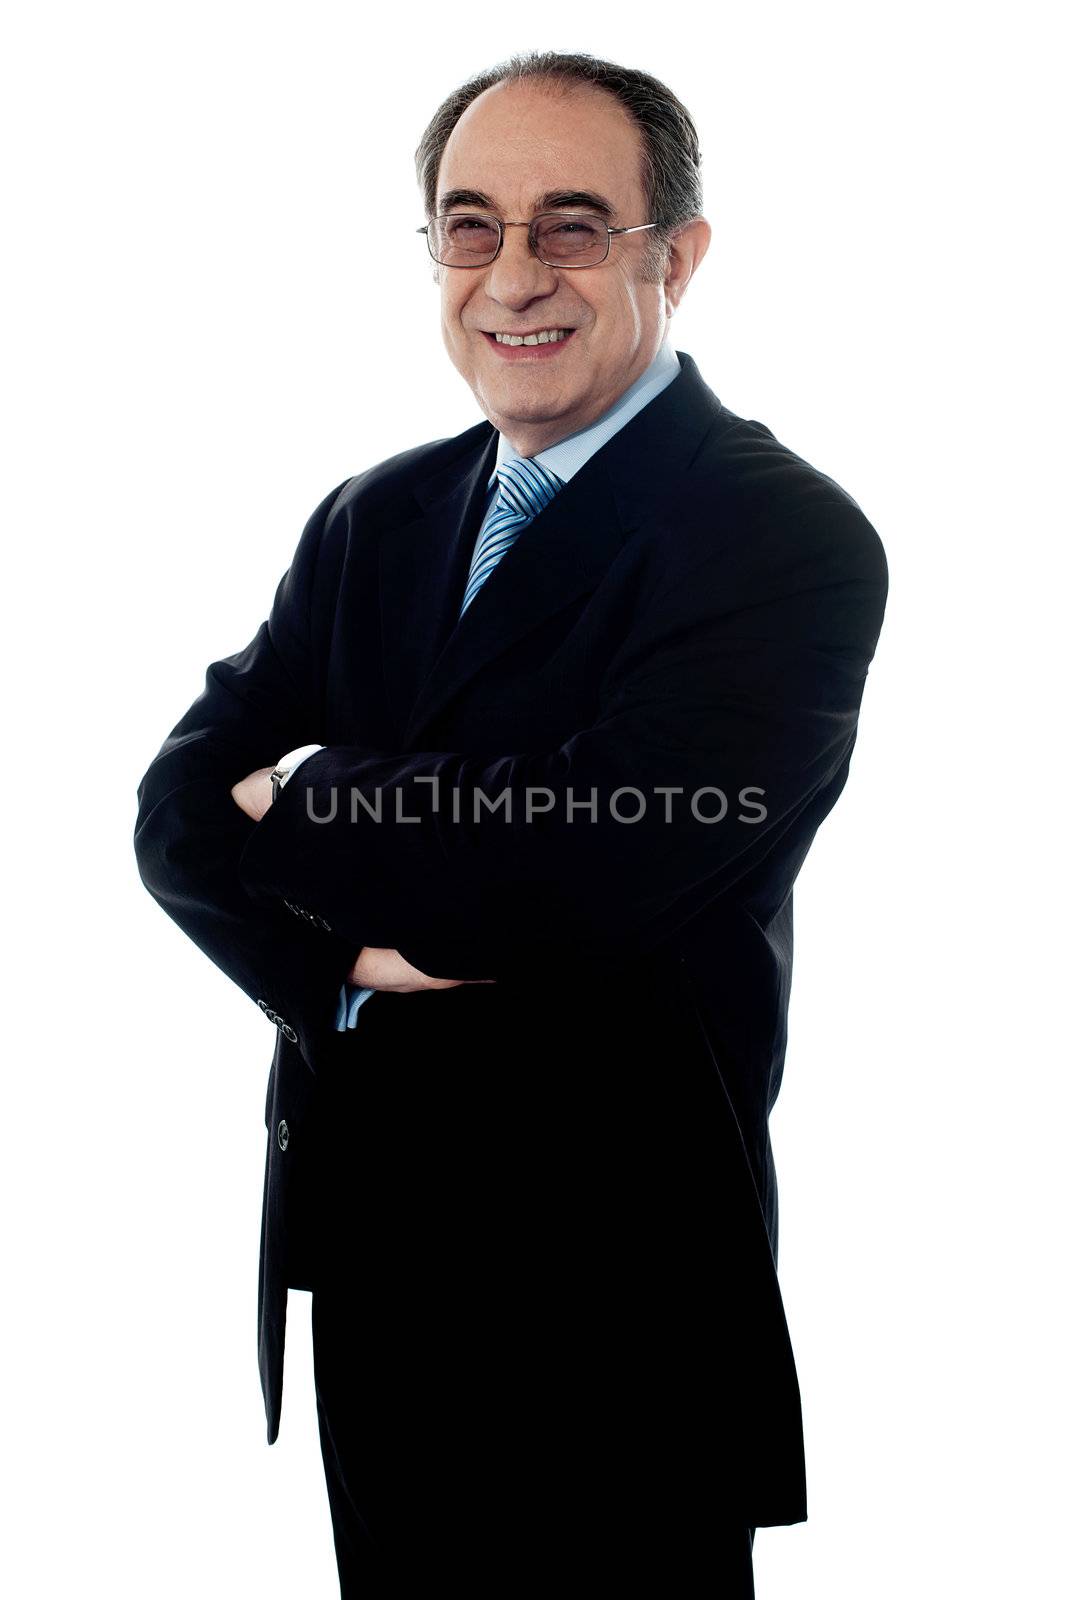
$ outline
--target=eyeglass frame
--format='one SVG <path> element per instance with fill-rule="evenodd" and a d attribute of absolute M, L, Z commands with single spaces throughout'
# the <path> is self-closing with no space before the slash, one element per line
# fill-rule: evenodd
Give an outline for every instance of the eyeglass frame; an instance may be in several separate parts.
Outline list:
<path fill-rule="evenodd" d="M 476 270 L 492 264 L 501 253 L 505 237 L 504 229 L 509 226 L 523 226 L 529 229 L 528 241 L 530 250 L 537 260 L 555 270 L 584 270 L 601 265 L 609 258 L 612 238 L 616 234 L 626 234 L 661 226 L 657 221 L 623 228 L 604 226 L 607 237 L 606 252 L 598 262 L 565 264 L 544 261 L 535 248 L 532 237 L 532 230 L 535 223 L 543 217 L 581 217 L 594 216 L 597 221 L 603 220 L 589 211 L 542 211 L 527 221 L 507 221 L 492 213 L 457 210 L 435 214 L 431 221 L 414 231 L 426 236 L 430 257 L 434 264 L 460 270 Z M 432 253 L 429 232 L 432 223 L 448 216 L 470 216 L 497 223 L 499 240 L 492 256 L 476 263 L 440 263 Z"/>

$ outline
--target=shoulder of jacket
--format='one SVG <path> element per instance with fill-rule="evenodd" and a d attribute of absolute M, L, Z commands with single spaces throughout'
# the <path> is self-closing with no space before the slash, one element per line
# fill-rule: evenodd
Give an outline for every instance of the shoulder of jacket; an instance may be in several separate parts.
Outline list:
<path fill-rule="evenodd" d="M 775 533 L 791 541 L 850 545 L 855 558 L 887 570 L 881 537 L 855 497 L 836 480 L 778 439 L 763 422 L 739 416 L 722 406 L 721 425 L 710 432 L 691 466 L 696 491 L 687 502 L 712 507 L 715 519 L 732 524 L 738 534 Z"/>
<path fill-rule="evenodd" d="M 403 450 L 350 477 L 339 488 L 330 511 L 330 520 L 346 512 L 386 511 L 392 506 L 405 507 L 410 500 L 413 484 L 422 482 L 487 441 L 493 427 L 486 419 L 459 434 L 435 440 Z"/>

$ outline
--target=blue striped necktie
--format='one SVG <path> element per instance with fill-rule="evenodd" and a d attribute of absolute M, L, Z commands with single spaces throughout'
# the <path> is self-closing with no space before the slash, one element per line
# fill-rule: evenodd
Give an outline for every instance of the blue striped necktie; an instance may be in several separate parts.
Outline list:
<path fill-rule="evenodd" d="M 548 505 L 564 483 L 555 473 L 531 459 L 518 457 L 498 464 L 499 499 L 482 531 L 473 558 L 460 614 L 460 618 L 475 595 L 499 561 L 534 517 Z"/>

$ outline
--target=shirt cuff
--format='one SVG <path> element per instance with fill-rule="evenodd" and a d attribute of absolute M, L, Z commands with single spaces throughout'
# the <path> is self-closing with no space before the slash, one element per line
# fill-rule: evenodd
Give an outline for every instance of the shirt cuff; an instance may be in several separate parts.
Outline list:
<path fill-rule="evenodd" d="M 377 991 L 371 988 L 345 983 L 341 989 L 338 1001 L 335 1024 L 336 1031 L 348 1031 L 355 1029 L 359 1009 L 366 1000 Z"/>
<path fill-rule="evenodd" d="M 311 755 L 325 748 L 322 744 L 310 744 L 286 753 L 277 764 L 278 769 L 283 769 L 283 775 L 280 780 L 280 787 L 284 788 L 293 773 L 301 762 Z"/>

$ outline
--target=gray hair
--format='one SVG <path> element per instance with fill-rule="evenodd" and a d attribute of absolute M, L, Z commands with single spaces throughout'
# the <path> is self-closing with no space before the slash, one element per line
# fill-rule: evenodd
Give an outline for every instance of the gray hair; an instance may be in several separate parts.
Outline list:
<path fill-rule="evenodd" d="M 651 281 L 661 280 L 669 262 L 669 239 L 684 224 L 702 213 L 701 159 L 696 128 L 687 109 L 666 85 L 652 75 L 586 54 L 529 51 L 518 54 L 470 78 L 444 100 L 432 118 L 416 149 L 415 164 L 427 219 L 435 214 L 439 171 L 445 146 L 462 114 L 480 94 L 500 83 L 516 84 L 543 79 L 564 89 L 583 84 L 610 93 L 635 123 L 641 135 L 643 180 L 649 218 L 660 225 L 647 233 L 646 277 Z"/>

